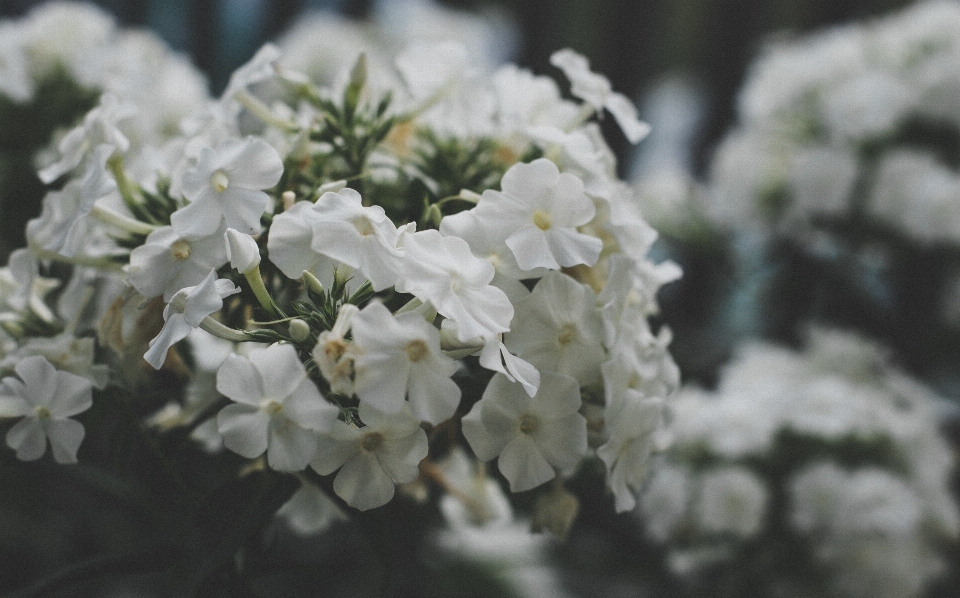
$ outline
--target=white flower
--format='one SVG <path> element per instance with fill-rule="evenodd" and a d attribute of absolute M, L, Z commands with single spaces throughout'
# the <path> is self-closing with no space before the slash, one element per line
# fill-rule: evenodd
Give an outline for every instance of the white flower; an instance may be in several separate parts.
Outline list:
<path fill-rule="evenodd" d="M 555 468 L 565 472 L 577 464 L 586 452 L 587 442 L 586 420 L 578 413 L 581 403 L 580 391 L 576 380 L 568 376 L 543 372 L 538 393 L 531 399 L 520 384 L 511 382 L 501 374 L 496 374 L 488 385 L 481 399 L 463 419 L 463 433 L 477 457 L 485 461 L 498 457 L 498 468 L 507 479 L 513 492 L 529 490 L 552 479 L 556 474 Z"/>
<path fill-rule="evenodd" d="M 649 483 L 641 496 L 641 511 L 647 532 L 657 541 L 666 542 L 673 534 L 675 529 L 687 514 L 690 480 L 689 472 L 678 467 L 662 464 L 651 474 Z"/>
<path fill-rule="evenodd" d="M 766 508 L 768 493 L 766 488 L 758 477 L 747 469 L 739 466 L 730 466 L 704 474 L 701 479 L 699 500 L 695 510 L 699 524 L 705 531 L 715 533 L 731 533 L 743 537 L 753 536 L 761 529 Z"/>
<path fill-rule="evenodd" d="M 339 412 L 338 408 L 327 402 L 310 379 L 293 346 L 288 344 L 277 344 L 264 349 L 253 349 L 248 357 L 229 355 L 217 371 L 217 391 L 239 404 L 226 406 L 217 416 L 218 428 L 226 447 L 244 457 L 254 458 L 267 451 L 267 460 L 271 468 L 281 471 L 300 471 L 315 457 L 318 440 L 317 432 L 326 432 L 331 428 Z"/>
<path fill-rule="evenodd" d="M 645 480 L 651 453 L 658 448 L 655 431 L 659 428 L 664 407 L 663 398 L 645 398 L 634 392 L 629 401 L 624 401 L 623 407 L 606 410 L 605 424 L 610 434 L 609 440 L 597 449 L 597 456 L 605 463 L 608 474 L 608 484 L 614 494 L 617 513 L 632 510 L 636 504 L 636 496 Z"/>
<path fill-rule="evenodd" d="M 27 57 L 22 46 L 22 29 L 11 23 L 0 23 L 0 93 L 17 103 L 28 102 L 34 94 L 34 83 L 30 76 Z"/>
<path fill-rule="evenodd" d="M 255 239 L 250 235 L 238 232 L 234 229 L 228 228 L 224 233 L 223 237 L 226 247 L 226 257 L 230 262 L 232 268 L 243 274 L 251 271 L 255 268 L 259 266 L 261 259 L 258 245 Z"/>
<path fill-rule="evenodd" d="M 542 372 L 551 371 L 573 376 L 583 385 L 591 384 L 599 378 L 601 365 L 606 355 L 601 341 L 603 334 L 600 316 L 593 291 L 564 274 L 552 270 L 540 280 L 530 295 L 519 302 L 511 331 L 504 336 L 504 343 L 514 354 L 530 363 Z"/>
<path fill-rule="evenodd" d="M 397 246 L 399 232 L 380 206 L 363 207 L 360 195 L 354 189 L 344 188 L 339 193 L 325 192 L 316 202 L 310 219 L 313 229 L 311 248 L 317 253 L 328 256 L 361 271 L 370 281 L 375 291 L 380 291 L 395 284 L 399 274 L 401 253 Z"/>
<path fill-rule="evenodd" d="M 114 94 L 106 93 L 101 97 L 99 105 L 86 114 L 82 123 L 68 133 L 61 141 L 58 147 L 61 157 L 59 161 L 39 171 L 38 176 L 45 183 L 50 184 L 64 174 L 79 166 L 93 152 L 99 150 L 102 146 L 110 148 L 106 151 L 106 158 L 116 152 L 125 153 L 130 146 L 130 141 L 118 127 L 118 123 L 134 116 L 137 112 L 133 105 L 122 101 Z"/>
<path fill-rule="evenodd" d="M 321 373 L 330 385 L 332 392 L 352 396 L 354 392 L 354 383 L 352 378 L 354 353 L 352 345 L 344 339 L 351 327 L 353 317 L 358 313 L 359 307 L 345 302 L 339 309 L 336 320 L 331 330 L 321 332 L 318 336 L 317 343 L 312 351 L 312 356 Z"/>
<path fill-rule="evenodd" d="M 574 175 L 560 172 L 552 161 L 542 158 L 528 164 L 522 163 L 514 164 L 504 175 L 501 182 L 502 191 L 485 190 L 478 204 L 472 211 L 485 227 L 497 230 L 506 235 L 505 242 L 513 253 L 520 269 L 527 271 L 537 268 L 559 269 L 580 264 L 593 265 L 598 259 L 603 244 L 600 239 L 578 232 L 577 227 L 587 224 L 594 218 L 596 211 L 594 204 L 585 194 L 583 182 Z"/>
<path fill-rule="evenodd" d="M 21 248 L 12 252 L 9 257 L 7 266 L 0 268 L 0 305 L 18 312 L 24 312 L 29 309 L 33 311 L 46 321 L 52 321 L 56 318 L 45 303 L 45 296 L 60 285 L 58 280 L 40 276 L 38 263 L 28 248 Z"/>
<path fill-rule="evenodd" d="M 45 453 L 48 438 L 57 463 L 77 463 L 76 454 L 84 436 L 83 424 L 68 418 L 86 410 L 92 405 L 92 386 L 88 379 L 66 372 L 56 370 L 43 356 L 35 355 L 24 358 L 17 363 L 15 370 L 19 378 L 7 377 L 0 380 L 0 417 L 23 417 L 6 435 L 7 445 L 16 450 L 18 459 L 26 461 L 38 459 Z"/>
<path fill-rule="evenodd" d="M 183 339 L 194 329 L 200 326 L 206 317 L 222 308 L 224 297 L 241 292 L 231 281 L 225 279 L 217 280 L 215 270 L 211 270 L 207 276 L 199 285 L 182 289 L 173 296 L 163 312 L 165 323 L 160 333 L 150 341 L 148 350 L 143 358 L 156 369 L 160 369 L 166 358 L 167 351 L 177 342 Z"/>
<path fill-rule="evenodd" d="M 88 379 L 94 387 L 100 390 L 106 387 L 110 375 L 109 366 L 102 364 L 95 364 L 95 340 L 91 337 L 78 338 L 71 333 L 66 332 L 53 337 L 35 337 L 27 338 L 18 349 L 0 359 L 0 370 L 12 369 L 27 356 L 38 355 L 45 357 L 56 368 Z"/>
<path fill-rule="evenodd" d="M 226 139 L 215 148 L 205 147 L 201 148 L 197 165 L 183 174 L 182 185 L 184 195 L 191 203 L 173 213 L 170 223 L 179 234 L 200 236 L 213 234 L 225 219 L 227 227 L 249 234 L 257 234 L 260 230 L 260 219 L 271 198 L 261 190 L 277 185 L 283 172 L 283 162 L 276 150 L 260 138 L 249 137 L 244 140 Z"/>
<path fill-rule="evenodd" d="M 134 248 L 130 255 L 129 275 L 128 282 L 142 295 L 147 298 L 163 295 L 165 301 L 169 301 L 176 292 L 186 287 L 199 284 L 209 273 L 211 269 L 217 269 L 227 261 L 222 234 L 218 231 L 206 236 L 180 235 L 170 226 L 158 228 L 148 235 L 144 244 Z"/>
<path fill-rule="evenodd" d="M 341 468 L 334 481 L 334 491 L 351 506 L 361 510 L 368 510 L 390 502 L 395 492 L 394 483 L 410 483 L 418 477 L 419 464 L 428 454 L 428 439 L 419 422 L 405 406 L 398 414 L 388 415 L 362 401 L 359 406 L 359 415 L 365 426 L 361 428 L 337 420 L 329 434 L 321 436 L 316 456 L 310 466 L 322 476 Z"/>
<path fill-rule="evenodd" d="M 295 533 L 302 536 L 310 536 L 319 534 L 326 530 L 335 522 L 345 520 L 347 516 L 334 500 L 325 492 L 312 483 L 304 482 L 289 500 L 277 511 L 276 516 L 284 520 Z"/>
<path fill-rule="evenodd" d="M 455 321 L 459 340 L 465 342 L 479 337 L 486 338 L 508 330 L 514 314 L 513 306 L 503 291 L 490 285 L 495 270 L 488 261 L 475 257 L 466 242 L 456 237 L 444 237 L 435 229 L 404 235 L 404 254 L 402 275 L 396 286 L 398 291 L 412 294 L 423 301 L 431 303 L 440 314 Z"/>
<path fill-rule="evenodd" d="M 269 233 L 267 248 L 270 261 L 280 269 L 288 278 L 295 279 L 300 277 L 304 271 L 312 272 L 323 282 L 323 277 L 319 276 L 320 272 L 333 272 L 335 261 L 312 250 L 314 232 L 313 223 L 320 219 L 313 203 L 301 201 L 274 217 Z"/>
<path fill-rule="evenodd" d="M 491 284 L 503 290 L 513 302 L 518 300 L 530 292 L 518 280 L 542 277 L 546 272 L 546 268 L 536 268 L 526 271 L 521 269 L 512 251 L 506 244 L 506 238 L 511 234 L 509 229 L 503 229 L 484 219 L 479 218 L 475 210 L 466 210 L 443 218 L 439 227 L 441 234 L 460 238 L 466 241 L 475 256 L 487 260 L 493 265 L 496 272 Z"/>
<path fill-rule="evenodd" d="M 572 94 L 586 101 L 599 111 L 605 108 L 612 114 L 625 135 L 631 143 L 637 143 L 649 134 L 650 126 L 638 120 L 636 109 L 632 102 L 621 94 L 613 92 L 609 81 L 606 77 L 590 71 L 588 59 L 570 49 L 561 49 L 550 56 L 551 64 L 561 69 L 570 81 Z"/>
<path fill-rule="evenodd" d="M 404 406 L 404 396 L 409 396 L 409 404 L 414 417 L 432 424 L 437 424 L 451 417 L 460 401 L 461 392 L 459 386 L 449 377 L 458 370 L 456 363 L 440 351 L 440 333 L 417 312 L 406 312 L 394 317 L 382 303 L 372 303 L 353 317 L 352 329 L 355 346 L 355 391 L 360 399 L 387 413 L 396 413 Z"/>

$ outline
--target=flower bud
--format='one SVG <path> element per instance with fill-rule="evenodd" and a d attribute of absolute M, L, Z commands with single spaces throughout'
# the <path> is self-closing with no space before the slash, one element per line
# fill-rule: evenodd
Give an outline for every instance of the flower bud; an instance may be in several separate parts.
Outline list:
<path fill-rule="evenodd" d="M 311 292 L 318 295 L 322 295 L 325 291 L 325 290 L 322 284 L 311 272 L 304 270 L 302 274 L 302 280 L 305 287 Z"/>
<path fill-rule="evenodd" d="M 344 189 L 347 184 L 346 180 L 341 179 L 329 182 L 323 184 L 318 187 L 317 192 L 318 197 L 328 192 L 338 193 Z"/>
<path fill-rule="evenodd" d="M 533 527 L 534 531 L 548 530 L 556 536 L 562 539 L 566 537 L 579 511 L 579 499 L 564 488 L 562 481 L 557 477 L 554 482 L 551 489 L 536 500 L 534 511 Z"/>
<path fill-rule="evenodd" d="M 288 327 L 289 336 L 296 342 L 301 342 L 309 338 L 311 330 L 309 324 L 301 318 L 294 318 L 289 323 L 289 329 Z"/>
<path fill-rule="evenodd" d="M 229 227 L 224 234 L 227 256 L 233 268 L 244 274 L 251 271 L 260 265 L 260 254 L 258 244 L 250 235 L 242 233 Z"/>

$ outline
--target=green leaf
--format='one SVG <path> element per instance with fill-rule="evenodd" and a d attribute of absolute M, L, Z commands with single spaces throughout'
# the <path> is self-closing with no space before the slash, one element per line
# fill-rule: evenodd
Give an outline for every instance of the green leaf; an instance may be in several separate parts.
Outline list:
<path fill-rule="evenodd" d="M 186 539 L 183 556 L 165 575 L 168 595 L 186 597 L 203 595 L 205 583 L 220 570 L 234 565 L 236 556 L 242 548 L 262 533 L 277 511 L 292 495 L 300 484 L 295 477 L 268 471 L 257 471 L 221 486 L 195 511 L 193 519 L 193 534 Z"/>

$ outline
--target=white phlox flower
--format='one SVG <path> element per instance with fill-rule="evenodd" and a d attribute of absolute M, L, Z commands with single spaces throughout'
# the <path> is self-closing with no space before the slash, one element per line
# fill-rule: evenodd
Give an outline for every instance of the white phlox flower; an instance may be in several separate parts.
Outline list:
<path fill-rule="evenodd" d="M 107 365 L 94 363 L 95 355 L 95 340 L 91 337 L 76 337 L 72 333 L 66 332 L 53 337 L 39 337 L 29 338 L 14 351 L 0 359 L 0 371 L 15 369 L 17 363 L 28 356 L 37 355 L 45 357 L 57 370 L 71 373 L 85 378 L 90 381 L 93 387 L 99 390 L 105 388 L 109 380 L 110 371 Z"/>
<path fill-rule="evenodd" d="M 256 240 L 250 235 L 238 232 L 234 229 L 228 229 L 224 233 L 223 238 L 226 250 L 226 258 L 230 263 L 232 268 L 243 274 L 250 272 L 259 266 L 261 259 L 259 247 Z"/>
<path fill-rule="evenodd" d="M 513 303 L 530 293 L 519 280 L 542 277 L 546 272 L 547 268 L 535 268 L 531 270 L 521 270 L 513 251 L 505 244 L 511 230 L 496 226 L 491 222 L 479 217 L 475 210 L 467 210 L 445 217 L 441 221 L 439 228 L 441 234 L 460 238 L 467 242 L 473 254 L 477 257 L 489 261 L 496 271 L 490 284 L 502 290 Z"/>
<path fill-rule="evenodd" d="M 419 421 L 405 405 L 397 414 L 385 414 L 365 402 L 360 402 L 358 413 L 365 426 L 360 428 L 337 420 L 329 433 L 321 436 L 316 456 L 309 465 L 320 475 L 328 475 L 340 468 L 334 481 L 334 492 L 353 507 L 362 510 L 371 509 L 390 502 L 395 492 L 395 483 L 410 483 L 418 477 L 420 463 L 428 454 L 428 441 Z"/>
<path fill-rule="evenodd" d="M 312 356 L 321 373 L 330 385 L 331 391 L 349 396 L 354 395 L 353 365 L 355 354 L 352 343 L 348 342 L 345 338 L 352 325 L 352 320 L 359 310 L 357 306 L 350 304 L 343 304 L 340 308 L 335 322 L 331 330 L 321 332 L 318 336 L 317 343 L 312 351 Z"/>
<path fill-rule="evenodd" d="M 61 141 L 58 147 L 61 157 L 57 162 L 39 170 L 38 177 L 48 185 L 61 176 L 80 166 L 93 152 L 104 146 L 111 148 L 106 152 L 107 158 L 115 152 L 124 153 L 130 146 L 130 141 L 117 125 L 137 114 L 137 109 L 132 105 L 123 101 L 114 94 L 106 93 L 101 96 L 99 105 L 88 113 L 82 123 L 68 133 Z"/>
<path fill-rule="evenodd" d="M 670 397 L 676 390 L 680 381 L 679 370 L 667 351 L 666 347 L 669 342 L 669 331 L 663 328 L 659 336 L 654 336 L 648 327 L 632 329 L 632 334 L 624 335 L 621 340 L 610 348 L 609 359 L 600 365 L 602 375 L 607 409 L 619 409 L 632 392 L 644 397 Z"/>
<path fill-rule="evenodd" d="M 683 273 L 673 261 L 667 261 L 657 264 L 647 261 L 637 261 L 623 254 L 615 254 L 609 258 L 609 273 L 605 284 L 598 297 L 605 335 L 605 341 L 608 346 L 614 346 L 622 335 L 635 335 L 637 330 L 647 329 L 647 317 L 657 313 L 656 293 L 662 285 L 678 279 Z"/>
<path fill-rule="evenodd" d="M 511 382 L 519 382 L 530 397 L 534 396 L 539 388 L 540 380 L 540 373 L 532 364 L 512 354 L 505 345 L 500 335 L 486 339 L 479 356 L 479 363 L 485 368 L 502 374 Z"/>
<path fill-rule="evenodd" d="M 40 276 L 38 262 L 29 249 L 23 248 L 14 251 L 10 254 L 7 266 L 0 268 L 0 304 L 16 312 L 24 313 L 29 309 L 48 322 L 55 320 L 55 316 L 45 302 L 46 295 L 61 284 L 58 280 Z"/>
<path fill-rule="evenodd" d="M 508 233 L 505 242 L 513 253 L 520 269 L 527 271 L 537 268 L 557 269 L 580 264 L 593 265 L 599 257 L 603 245 L 600 239 L 578 232 L 577 227 L 587 224 L 595 217 L 596 208 L 584 192 L 583 181 L 570 173 L 561 173 L 552 161 L 542 158 L 529 163 L 517 163 L 504 174 L 501 183 L 502 191 L 484 190 L 478 205 L 472 210 L 486 227 Z"/>
<path fill-rule="evenodd" d="M 0 417 L 23 417 L 20 421 L 10 428 L 6 436 L 7 445 L 17 451 L 18 459 L 28 461 L 39 459 L 46 451 L 47 440 L 49 440 L 55 460 L 60 464 L 77 463 L 76 454 L 85 434 L 83 425 L 69 418 L 86 410 L 92 405 L 92 385 L 88 379 L 63 371 L 59 371 L 42 356 L 34 355 L 23 358 L 15 365 L 17 377 L 7 377 L 0 380 Z"/>
<path fill-rule="evenodd" d="M 504 337 L 505 346 L 518 357 L 527 361 L 542 372 L 551 371 L 573 376 L 584 386 L 599 380 L 600 366 L 606 356 L 602 342 L 603 330 L 595 294 L 590 288 L 559 272 L 551 271 L 539 281 L 529 296 L 518 303 L 512 329 Z"/>
<path fill-rule="evenodd" d="M 636 106 L 624 95 L 614 92 L 607 78 L 590 70 L 588 59 L 570 49 L 561 49 L 550 56 L 551 64 L 562 70 L 571 83 L 571 93 L 589 103 L 598 111 L 606 108 L 614 117 L 624 134 L 631 143 L 637 143 L 649 134 L 651 126 L 638 120 Z"/>
<path fill-rule="evenodd" d="M 314 205 L 310 221 L 313 229 L 311 248 L 317 253 L 328 256 L 361 271 L 370 281 L 376 292 L 396 284 L 401 266 L 401 252 L 397 246 L 399 233 L 395 225 L 380 206 L 363 207 L 360 194 L 351 188 L 344 188 L 339 193 L 331 192 L 324 193 Z"/>
<path fill-rule="evenodd" d="M 249 234 L 257 234 L 260 230 L 260 219 L 271 199 L 263 190 L 277 185 L 283 172 L 283 162 L 276 150 L 262 139 L 247 136 L 245 140 L 227 139 L 214 148 L 208 147 L 201 149 L 196 166 L 183 173 L 182 180 L 183 195 L 191 202 L 171 215 L 171 225 L 179 234 L 200 236 L 213 234 L 224 220 L 227 227 Z"/>
<path fill-rule="evenodd" d="M 217 280 L 215 270 L 211 270 L 205 279 L 198 285 L 181 289 L 171 298 L 163 312 L 165 323 L 160 333 L 150 341 L 148 350 L 144 355 L 144 359 L 157 370 L 162 366 L 170 347 L 187 336 L 193 329 L 200 327 L 205 318 L 220 310 L 223 305 L 223 298 L 241 292 L 231 281 L 224 279 Z"/>
<path fill-rule="evenodd" d="M 151 298 L 162 294 L 165 301 L 169 301 L 176 292 L 186 287 L 198 285 L 209 273 L 211 269 L 217 269 L 228 261 L 224 245 L 222 227 L 212 234 L 203 236 L 179 235 L 172 227 L 166 226 L 157 229 L 148 235 L 144 244 L 134 248 L 130 255 L 128 282 L 144 297 Z"/>
<path fill-rule="evenodd" d="M 507 479 L 513 492 L 529 490 L 554 478 L 559 470 L 563 472 L 575 466 L 585 454 L 587 447 L 586 420 L 578 412 L 581 405 L 580 391 L 576 380 L 568 376 L 543 371 L 539 390 L 534 397 L 528 396 L 521 384 L 511 382 L 501 374 L 497 374 L 491 379 L 481 399 L 462 420 L 464 435 L 478 458 L 486 462 L 498 456 L 498 469 Z"/>
<path fill-rule="evenodd" d="M 661 427 L 665 401 L 659 397 L 648 398 L 633 392 L 628 400 L 624 400 L 619 408 L 606 408 L 605 421 L 610 435 L 608 441 L 597 449 L 597 455 L 607 467 L 607 482 L 614 494 L 616 511 L 620 513 L 632 510 L 636 505 L 636 498 L 646 478 L 651 453 L 664 448 L 664 436 L 656 434 Z"/>
<path fill-rule="evenodd" d="M 278 344 L 262 349 L 253 349 L 248 357 L 229 355 L 217 371 L 217 388 L 219 392 L 237 403 L 223 408 L 217 416 L 218 429 L 227 448 L 247 458 L 255 458 L 266 452 L 270 467 L 279 471 L 301 471 L 315 457 L 318 441 L 317 432 L 329 432 L 340 410 L 324 398 L 310 379 L 293 346 L 288 344 Z"/>
<path fill-rule="evenodd" d="M 31 78 L 26 54 L 22 45 L 21 29 L 12 23 L 0 23 L 0 94 L 16 102 L 28 102 L 34 94 L 34 82 Z"/>
<path fill-rule="evenodd" d="M 553 79 L 543 76 L 537 76 L 525 69 L 520 69 L 516 65 L 508 64 L 498 69 L 493 75 L 493 85 L 497 100 L 498 112 L 501 126 L 507 131 L 523 131 L 527 126 L 542 125 L 564 129 L 574 123 L 578 116 L 579 110 L 575 103 L 562 99 L 559 88 Z"/>
<path fill-rule="evenodd" d="M 476 354 L 479 350 L 479 362 L 481 366 L 489 370 L 503 374 L 512 382 L 519 382 L 530 396 L 535 395 L 539 386 L 540 378 L 539 372 L 532 364 L 510 353 L 503 341 L 502 334 L 484 338 L 477 338 L 464 342 L 459 340 L 455 324 L 452 320 L 446 319 L 441 322 L 440 336 L 441 340 L 441 346 L 446 354 L 456 359 Z"/>
<path fill-rule="evenodd" d="M 316 276 L 322 283 L 332 282 L 334 270 L 345 271 L 349 268 L 324 255 L 319 254 L 312 249 L 314 232 L 313 224 L 319 219 L 319 215 L 310 202 L 300 201 L 274 217 L 267 243 L 267 249 L 270 261 L 275 265 L 289 278 L 299 278 L 305 270 Z M 358 274 L 354 279 L 363 279 Z"/>
<path fill-rule="evenodd" d="M 411 311 L 394 316 L 383 304 L 375 302 L 369 305 L 354 316 L 352 320 L 354 347 L 355 391 L 360 399 L 389 414 L 397 413 L 403 408 L 405 396 L 409 398 L 410 409 L 414 416 L 435 425 L 449 419 L 455 412 L 461 397 L 460 387 L 450 378 L 457 370 L 456 362 L 441 352 L 439 332 L 418 313 Z"/>
<path fill-rule="evenodd" d="M 253 85 L 269 80 L 277 74 L 277 63 L 283 54 L 275 44 L 267 43 L 262 46 L 250 60 L 232 73 L 227 86 L 222 95 L 223 101 L 230 100 L 238 91 L 246 89 Z"/>
<path fill-rule="evenodd" d="M 762 528 L 764 515 L 767 507 L 768 491 L 762 481 L 753 473 L 744 467 L 736 466 L 728 466 L 705 473 L 701 478 L 699 491 L 700 495 L 695 510 L 699 524 L 705 531 L 715 533 L 731 533 L 743 537 L 753 536 Z"/>
<path fill-rule="evenodd" d="M 404 235 L 404 255 L 401 277 L 396 286 L 398 291 L 412 294 L 425 303 L 431 303 L 440 314 L 455 321 L 459 340 L 465 342 L 478 337 L 487 338 L 509 330 L 514 313 L 513 306 L 503 291 L 490 285 L 495 273 L 493 266 L 487 261 L 474 256 L 466 242 L 456 237 L 444 237 L 435 229 Z"/>
<path fill-rule="evenodd" d="M 329 495 L 321 489 L 311 483 L 303 482 L 301 486 L 287 502 L 277 511 L 276 516 L 284 521 L 296 534 L 303 536 L 311 536 L 319 534 L 326 530 L 337 521 L 347 520 L 347 515 Z"/>

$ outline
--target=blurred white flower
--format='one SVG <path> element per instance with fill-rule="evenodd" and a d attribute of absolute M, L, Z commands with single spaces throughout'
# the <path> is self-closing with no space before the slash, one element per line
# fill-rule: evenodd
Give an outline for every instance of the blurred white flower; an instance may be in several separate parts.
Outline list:
<path fill-rule="evenodd" d="M 57 370 L 41 355 L 32 355 L 22 359 L 15 366 L 17 377 L 7 377 L 0 380 L 0 417 L 23 417 L 20 421 L 8 430 L 6 437 L 7 445 L 16 450 L 18 459 L 28 461 L 39 459 L 45 453 L 48 439 L 55 459 L 59 463 L 77 463 L 76 454 L 84 436 L 83 424 L 69 418 L 90 408 L 92 404 L 92 386 L 89 380 L 71 373 Z"/>

